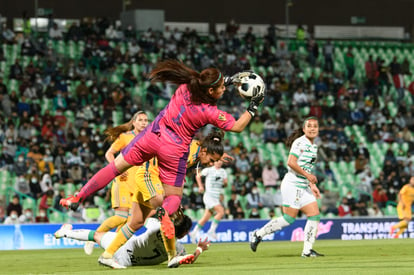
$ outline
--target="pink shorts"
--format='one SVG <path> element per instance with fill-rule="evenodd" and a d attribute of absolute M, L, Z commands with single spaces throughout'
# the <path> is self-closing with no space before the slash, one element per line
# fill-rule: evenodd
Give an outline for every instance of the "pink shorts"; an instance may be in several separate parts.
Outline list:
<path fill-rule="evenodd" d="M 162 183 L 178 187 L 183 186 L 185 178 L 187 162 L 189 151 L 189 144 L 178 143 L 176 139 L 172 138 L 165 128 L 160 128 L 155 132 L 151 131 L 153 125 L 150 125 L 132 140 L 128 146 L 122 151 L 124 158 L 129 164 L 137 166 L 141 165 L 155 156 L 158 158 L 158 162 L 160 175 L 159 176 Z"/>

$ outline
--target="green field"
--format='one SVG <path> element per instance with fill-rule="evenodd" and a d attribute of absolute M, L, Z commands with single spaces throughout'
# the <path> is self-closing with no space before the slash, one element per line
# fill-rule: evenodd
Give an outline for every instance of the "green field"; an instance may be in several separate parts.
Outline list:
<path fill-rule="evenodd" d="M 98 265 L 97 259 L 102 250 L 96 248 L 92 256 L 86 256 L 81 249 L 47 250 L 0 251 L 0 274 L 136 274 L 159 274 L 163 273 L 182 274 L 307 274 L 414 274 L 414 239 L 410 239 L 355 241 L 318 240 L 315 248 L 318 252 L 325 253 L 326 257 L 314 258 L 301 258 L 302 242 L 265 242 L 259 245 L 257 253 L 252 253 L 247 243 L 212 244 L 209 251 L 204 252 L 196 263 L 192 265 L 183 265 L 176 269 L 166 269 L 166 263 L 157 266 L 137 267 L 131 267 L 125 270 L 114 270 Z M 195 245 L 186 245 L 187 249 L 191 251 L 195 250 Z"/>

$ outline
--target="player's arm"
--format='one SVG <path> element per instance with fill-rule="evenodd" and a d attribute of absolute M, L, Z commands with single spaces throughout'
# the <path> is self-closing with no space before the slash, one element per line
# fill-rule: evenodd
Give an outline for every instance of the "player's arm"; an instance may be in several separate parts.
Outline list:
<path fill-rule="evenodd" d="M 317 182 L 317 178 L 313 175 L 307 172 L 298 165 L 297 161 L 298 157 L 297 156 L 293 154 L 289 154 L 288 158 L 287 165 L 298 174 L 303 176 L 304 177 L 309 180 L 310 184 L 310 185 L 318 183 Z"/>
<path fill-rule="evenodd" d="M 201 174 L 198 170 L 197 172 L 196 175 L 195 179 L 196 177 L 196 181 L 198 185 L 199 191 L 199 193 L 204 193 L 204 187 L 202 181 L 202 172 Z M 199 169 L 198 167 L 197 169 Z"/>
<path fill-rule="evenodd" d="M 223 186 L 224 188 L 227 187 L 228 181 L 227 177 L 226 179 L 225 177 L 223 181 Z"/>
<path fill-rule="evenodd" d="M 403 199 L 402 198 L 402 191 L 404 190 L 401 190 L 398 194 L 398 201 L 401 203 L 402 209 L 405 209 L 405 203 Z"/>
<path fill-rule="evenodd" d="M 106 160 L 110 163 L 111 162 L 115 159 L 115 154 L 119 152 L 112 147 L 114 146 L 112 146 L 106 151 L 105 156 Z"/>
<path fill-rule="evenodd" d="M 203 241 L 200 239 L 197 245 L 197 247 L 194 253 L 194 259 L 192 263 L 194 263 L 198 257 L 202 254 L 203 251 L 208 250 L 209 246 L 210 246 L 210 242 L 207 237 L 206 237 L 204 241 Z"/>

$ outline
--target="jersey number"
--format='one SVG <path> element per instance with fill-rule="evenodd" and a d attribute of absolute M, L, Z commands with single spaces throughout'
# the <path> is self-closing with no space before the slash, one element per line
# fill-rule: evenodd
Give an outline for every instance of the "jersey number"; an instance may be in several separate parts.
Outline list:
<path fill-rule="evenodd" d="M 179 126 L 181 126 L 181 124 L 180 120 L 183 114 L 186 110 L 184 106 L 181 106 L 180 109 L 180 111 L 178 115 L 176 115 L 178 116 L 172 119 L 174 123 L 175 123 Z"/>

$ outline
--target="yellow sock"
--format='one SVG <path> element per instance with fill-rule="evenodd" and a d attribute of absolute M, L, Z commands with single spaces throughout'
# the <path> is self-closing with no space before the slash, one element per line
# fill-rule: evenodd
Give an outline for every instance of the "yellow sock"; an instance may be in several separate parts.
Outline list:
<path fill-rule="evenodd" d="M 168 255 L 168 261 L 169 261 L 174 257 L 176 256 L 176 240 L 175 238 L 169 239 L 166 237 L 162 230 L 161 231 L 161 235 L 163 239 L 164 246 Z"/>
<path fill-rule="evenodd" d="M 119 226 L 121 227 L 126 223 L 128 216 L 128 214 L 125 216 L 121 214 L 117 213 L 115 215 L 108 218 L 100 225 L 96 231 L 99 232 L 107 232 Z"/>
<path fill-rule="evenodd" d="M 408 222 L 404 220 L 395 225 L 395 229 L 399 228 L 399 231 L 396 233 L 395 238 L 398 238 L 408 227 Z"/>
<path fill-rule="evenodd" d="M 105 258 L 112 257 L 113 254 L 134 235 L 135 231 L 133 231 L 126 223 L 117 233 L 115 237 L 111 243 L 106 249 L 103 255 Z"/>

